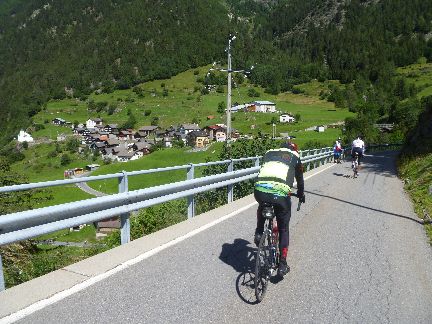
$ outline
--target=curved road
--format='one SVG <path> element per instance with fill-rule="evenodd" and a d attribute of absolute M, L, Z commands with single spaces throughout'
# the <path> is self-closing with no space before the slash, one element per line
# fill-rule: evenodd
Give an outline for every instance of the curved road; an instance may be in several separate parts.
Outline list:
<path fill-rule="evenodd" d="M 250 275 L 253 271 L 255 247 L 251 243 L 255 225 L 255 206 L 147 258 L 89 287 L 31 314 L 19 322 L 26 323 L 278 323 L 432 323 L 432 252 L 423 228 L 403 190 L 403 184 L 396 176 L 394 164 L 395 153 L 377 153 L 367 157 L 358 179 L 350 179 L 351 171 L 349 162 L 332 166 L 316 176 L 306 180 L 307 200 L 300 213 L 293 210 L 289 259 L 291 271 L 282 281 L 271 283 L 265 299 L 260 304 L 256 304 Z"/>

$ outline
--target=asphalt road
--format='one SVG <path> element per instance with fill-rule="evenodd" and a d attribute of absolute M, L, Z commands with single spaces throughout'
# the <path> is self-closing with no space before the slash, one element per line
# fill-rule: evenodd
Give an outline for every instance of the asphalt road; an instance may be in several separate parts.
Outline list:
<path fill-rule="evenodd" d="M 290 248 L 288 261 L 292 271 L 280 282 L 273 281 L 263 302 L 256 304 L 252 285 L 255 247 L 251 243 L 255 225 L 255 207 L 210 228 L 79 292 L 24 318 L 20 323 L 266 323 L 290 322 L 295 323 L 432 323 L 432 251 L 421 224 L 417 218 L 398 178 L 395 173 L 393 153 L 377 153 L 366 158 L 358 179 L 350 178 L 351 172 L 349 161 L 334 166 L 306 181 L 307 200 L 299 213 L 293 207 Z"/>

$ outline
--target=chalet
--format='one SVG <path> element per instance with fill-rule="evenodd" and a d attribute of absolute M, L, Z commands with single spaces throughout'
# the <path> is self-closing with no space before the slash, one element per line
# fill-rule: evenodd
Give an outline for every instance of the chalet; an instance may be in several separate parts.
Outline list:
<path fill-rule="evenodd" d="M 165 136 L 164 138 L 163 136 L 163 143 L 164 147 L 171 147 L 173 146 L 172 141 L 173 143 L 173 138 L 169 136 Z"/>
<path fill-rule="evenodd" d="M 118 132 L 118 125 L 116 124 L 108 124 L 103 127 L 103 130 L 109 133 L 113 133 L 112 132 L 117 130 Z"/>
<path fill-rule="evenodd" d="M 145 153 L 145 154 L 149 153 L 151 148 L 154 145 L 146 141 L 141 141 L 143 142 L 137 142 L 133 144 L 132 149 L 135 151 L 141 151 Z"/>
<path fill-rule="evenodd" d="M 81 127 L 76 127 L 75 129 L 74 127 L 73 133 L 76 135 L 81 135 L 88 134 L 89 132 L 87 128 Z"/>
<path fill-rule="evenodd" d="M 90 149 L 95 150 L 100 150 L 106 147 L 106 143 L 104 142 L 94 142 L 90 145 Z"/>
<path fill-rule="evenodd" d="M 215 138 L 216 142 L 225 142 L 226 140 L 226 129 L 220 128 L 222 129 L 217 130 L 215 133 Z"/>
<path fill-rule="evenodd" d="M 120 151 L 120 148 L 118 147 L 109 147 L 111 148 L 106 147 L 102 149 L 101 152 L 104 156 L 104 158 L 109 158 L 107 159 L 115 160 L 117 159 L 117 155 Z"/>
<path fill-rule="evenodd" d="M 200 131 L 192 131 L 187 134 L 187 141 L 188 145 L 199 148 L 201 148 L 209 144 L 209 139 L 207 133 L 204 131 L 198 130 Z"/>
<path fill-rule="evenodd" d="M 188 134 L 194 131 L 199 131 L 201 130 L 198 124 L 183 124 L 181 125 L 180 126 L 179 131 L 187 135 Z"/>
<path fill-rule="evenodd" d="M 86 170 L 91 171 L 97 170 L 100 166 L 99 164 L 88 164 L 90 165 L 86 165 Z"/>
<path fill-rule="evenodd" d="M 109 138 L 104 142 L 106 142 L 106 146 L 109 147 L 115 147 L 119 145 L 120 143 L 120 141 L 118 139 L 114 138 Z"/>
<path fill-rule="evenodd" d="M 118 136 L 119 140 L 124 140 L 122 141 L 131 140 L 133 139 L 133 135 L 131 131 L 127 130 L 120 130 Z"/>
<path fill-rule="evenodd" d="M 150 136 L 148 135 L 153 134 L 160 128 L 157 126 L 142 126 L 142 127 L 138 129 L 138 133 L 139 132 L 146 134 L 146 136 Z"/>
<path fill-rule="evenodd" d="M 137 140 L 143 139 L 147 137 L 147 133 L 141 131 L 137 131 L 136 133 L 135 131 L 134 138 Z"/>
<path fill-rule="evenodd" d="M 294 116 L 293 116 L 289 114 L 281 114 L 279 118 L 281 123 L 288 123 L 295 122 L 295 120 Z"/>
<path fill-rule="evenodd" d="M 219 125 L 211 125 L 206 127 L 202 130 L 206 132 L 210 140 L 217 140 L 216 134 L 219 132 L 225 134 L 225 128 Z M 222 137 L 226 138 L 226 134 Z M 221 136 L 221 134 L 218 135 Z"/>
<path fill-rule="evenodd" d="M 61 118 L 54 118 L 52 121 L 53 124 L 58 126 L 62 126 L 66 124 L 66 120 L 65 120 Z"/>
<path fill-rule="evenodd" d="M 96 128 L 98 126 L 102 126 L 102 119 L 100 118 L 96 118 L 94 119 L 88 119 L 86 122 L 86 127 L 90 129 L 91 128 Z"/>
<path fill-rule="evenodd" d="M 18 135 L 17 140 L 19 142 L 34 142 L 34 140 L 30 134 L 22 130 L 21 129 Z"/>
<path fill-rule="evenodd" d="M 276 112 L 276 107 L 275 103 L 268 101 L 255 101 L 252 103 L 255 107 L 255 112 L 273 113 Z"/>
<path fill-rule="evenodd" d="M 131 160 L 134 155 L 134 152 L 130 152 L 125 149 L 120 149 L 120 150 L 117 154 L 117 161 L 122 162 L 126 162 L 130 160 Z"/>

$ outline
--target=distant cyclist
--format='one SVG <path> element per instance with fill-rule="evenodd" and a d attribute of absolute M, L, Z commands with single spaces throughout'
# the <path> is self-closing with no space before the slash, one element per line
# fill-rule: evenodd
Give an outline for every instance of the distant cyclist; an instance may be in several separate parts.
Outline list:
<path fill-rule="evenodd" d="M 358 135 L 356 139 L 353 140 L 352 145 L 351 154 L 354 161 L 356 153 L 358 154 L 358 164 L 360 167 L 361 159 L 363 158 L 365 147 L 364 141 L 362 140 L 361 135 Z"/>
<path fill-rule="evenodd" d="M 339 140 L 336 140 L 333 148 L 334 158 L 334 162 L 337 163 L 341 163 L 341 160 L 342 148 L 341 144 Z"/>
<path fill-rule="evenodd" d="M 289 194 L 292 190 L 294 179 L 295 178 L 297 182 L 297 194 L 300 201 L 305 202 L 304 189 L 303 168 L 296 144 L 289 142 L 283 144 L 280 149 L 273 149 L 266 152 L 263 159 L 263 164 L 260 170 L 257 180 L 255 184 L 254 193 L 255 198 L 259 204 L 257 212 L 257 227 L 255 232 L 254 241 L 258 246 L 263 233 L 265 220 L 262 215 L 262 203 L 266 202 L 273 204 L 278 226 L 279 234 L 280 261 L 278 271 L 279 276 L 284 276 L 290 270 L 286 260 L 288 252 L 289 240 L 289 223 L 291 215 L 291 198 Z"/>

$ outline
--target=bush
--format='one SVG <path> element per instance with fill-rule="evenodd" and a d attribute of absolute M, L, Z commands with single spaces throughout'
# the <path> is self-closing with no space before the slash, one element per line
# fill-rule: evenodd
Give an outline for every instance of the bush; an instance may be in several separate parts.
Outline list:
<path fill-rule="evenodd" d="M 72 161 L 70 156 L 66 153 L 61 156 L 60 163 L 62 166 L 66 166 L 67 165 Z"/>
<path fill-rule="evenodd" d="M 46 128 L 45 127 L 43 124 L 34 124 L 34 127 L 35 131 L 38 131 Z"/>
<path fill-rule="evenodd" d="M 152 111 L 148 109 L 149 110 L 145 110 L 144 112 L 144 116 L 149 116 L 150 115 Z"/>
<path fill-rule="evenodd" d="M 249 89 L 247 93 L 249 97 L 260 97 L 260 93 L 254 88 L 250 88 L 252 89 Z"/>

